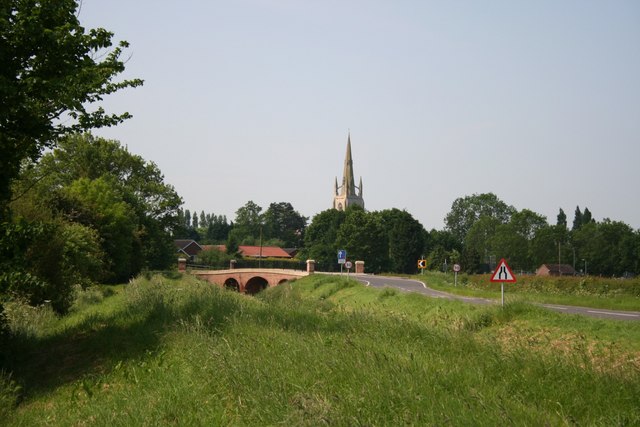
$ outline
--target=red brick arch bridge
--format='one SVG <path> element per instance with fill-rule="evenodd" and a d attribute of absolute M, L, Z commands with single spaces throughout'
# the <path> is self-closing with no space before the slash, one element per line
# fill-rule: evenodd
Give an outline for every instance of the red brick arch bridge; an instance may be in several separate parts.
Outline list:
<path fill-rule="evenodd" d="M 278 285 L 287 281 L 294 280 L 303 277 L 308 276 L 310 272 L 282 269 L 230 269 L 228 270 L 192 270 L 191 273 L 197 277 L 216 285 L 248 294 L 255 294 L 269 287 Z"/>

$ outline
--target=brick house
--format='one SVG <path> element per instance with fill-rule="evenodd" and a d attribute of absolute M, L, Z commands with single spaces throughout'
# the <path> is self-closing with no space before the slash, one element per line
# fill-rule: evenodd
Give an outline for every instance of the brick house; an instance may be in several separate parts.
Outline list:
<path fill-rule="evenodd" d="M 536 271 L 536 276 L 574 276 L 577 274 L 574 268 L 567 264 L 542 264 Z"/>

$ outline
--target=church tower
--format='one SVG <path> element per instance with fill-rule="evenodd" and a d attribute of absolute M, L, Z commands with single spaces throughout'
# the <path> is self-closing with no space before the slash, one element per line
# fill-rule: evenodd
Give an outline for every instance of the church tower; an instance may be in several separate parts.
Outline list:
<path fill-rule="evenodd" d="M 342 185 L 338 186 L 337 176 L 335 182 L 333 208 L 339 210 L 345 210 L 348 206 L 357 205 L 364 209 L 364 201 L 362 195 L 362 178 L 360 178 L 359 185 L 356 187 L 353 170 L 353 163 L 351 149 L 350 132 L 348 136 L 347 149 L 344 164 L 344 169 L 343 174 Z"/>

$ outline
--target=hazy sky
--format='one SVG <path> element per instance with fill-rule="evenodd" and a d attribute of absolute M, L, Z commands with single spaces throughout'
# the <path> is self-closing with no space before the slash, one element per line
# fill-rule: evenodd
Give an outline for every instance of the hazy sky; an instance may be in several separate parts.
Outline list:
<path fill-rule="evenodd" d="M 606 217 L 640 228 L 640 1 L 514 1 L 236 0 L 230 1 L 84 0 L 80 18 L 86 28 L 105 27 L 131 44 L 125 77 L 143 77 L 145 86 L 112 95 L 104 105 L 113 112 L 129 111 L 135 118 L 116 128 L 97 131 L 98 135 L 118 140 L 134 153 L 155 162 L 183 198 L 187 209 L 235 217 L 235 211 L 251 199 L 265 209 L 273 202 L 289 202 L 302 214 L 310 217 L 331 207 L 334 178 L 341 180 L 348 130 L 351 134 L 356 181 L 362 176 L 366 209 L 405 208 L 428 229 L 441 228 L 455 198 L 491 191 L 506 203 L 543 214 L 553 224 L 561 206 L 572 223 L 575 206 L 588 207 L 598 221 Z"/>

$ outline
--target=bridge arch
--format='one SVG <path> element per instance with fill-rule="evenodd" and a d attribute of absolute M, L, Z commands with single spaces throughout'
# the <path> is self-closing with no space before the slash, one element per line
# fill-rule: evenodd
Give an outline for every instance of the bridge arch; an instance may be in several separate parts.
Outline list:
<path fill-rule="evenodd" d="M 225 288 L 231 290 L 238 292 L 240 291 L 240 285 L 236 279 L 232 277 L 225 279 L 224 286 Z"/>
<path fill-rule="evenodd" d="M 268 287 L 268 282 L 265 278 L 258 276 L 254 276 L 246 282 L 245 287 L 245 293 L 247 294 L 254 295 Z"/>

